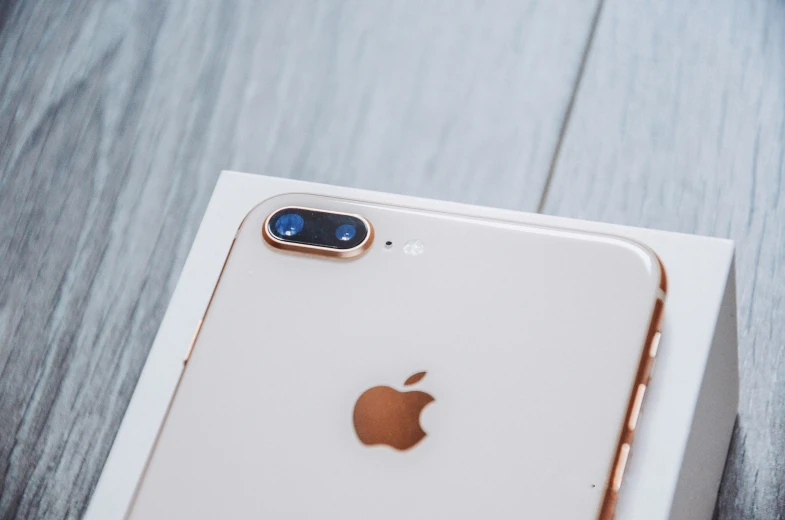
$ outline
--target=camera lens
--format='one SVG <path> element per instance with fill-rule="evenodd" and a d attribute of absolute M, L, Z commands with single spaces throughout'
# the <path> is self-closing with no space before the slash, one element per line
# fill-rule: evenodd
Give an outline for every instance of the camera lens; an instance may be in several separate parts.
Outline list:
<path fill-rule="evenodd" d="M 301 232 L 304 226 L 304 220 L 300 215 L 293 213 L 287 213 L 279 217 L 275 223 L 275 230 L 280 236 L 289 237 L 294 236 Z"/>
<path fill-rule="evenodd" d="M 350 240 L 355 237 L 356 233 L 356 227 L 350 224 L 342 224 L 336 229 L 335 234 L 336 238 L 341 241 L 345 242 Z"/>
<path fill-rule="evenodd" d="M 272 213 L 265 223 L 263 235 L 267 243 L 277 248 L 347 258 L 361 254 L 368 248 L 373 238 L 373 229 L 366 219 L 355 215 L 300 207 L 291 206 L 282 208 Z M 328 254 L 323 251 L 336 250 L 337 252 Z M 324 252 L 315 252 L 316 247 Z"/>

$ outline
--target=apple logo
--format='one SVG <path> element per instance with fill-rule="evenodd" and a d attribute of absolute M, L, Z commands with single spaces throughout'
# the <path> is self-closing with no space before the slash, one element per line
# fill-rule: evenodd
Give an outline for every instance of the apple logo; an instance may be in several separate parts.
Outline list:
<path fill-rule="evenodd" d="M 387 386 L 376 386 L 365 391 L 358 399 L 354 407 L 353 420 L 356 433 L 362 443 L 369 446 L 378 445 L 386 445 L 401 451 L 410 449 L 418 443 L 427 435 L 420 425 L 420 414 L 427 405 L 435 400 L 430 394 L 420 391 L 412 391 L 402 392 Z M 426 372 L 419 372 L 406 379 L 404 386 L 414 385 L 425 377 Z"/>

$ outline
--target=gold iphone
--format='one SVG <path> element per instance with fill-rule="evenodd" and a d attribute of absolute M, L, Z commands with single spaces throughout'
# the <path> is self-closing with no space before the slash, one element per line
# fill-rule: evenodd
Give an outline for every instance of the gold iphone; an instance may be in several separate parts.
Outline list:
<path fill-rule="evenodd" d="M 206 312 L 188 352 L 180 381 L 127 517 L 131 519 L 452 519 L 546 519 L 591 520 L 612 518 L 656 353 L 666 283 L 663 267 L 651 249 L 625 238 L 304 194 L 287 194 L 261 202 L 242 222 Z"/>

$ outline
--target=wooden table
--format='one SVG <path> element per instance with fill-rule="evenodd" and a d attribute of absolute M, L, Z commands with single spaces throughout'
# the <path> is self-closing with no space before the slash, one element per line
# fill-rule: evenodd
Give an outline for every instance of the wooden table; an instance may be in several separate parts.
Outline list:
<path fill-rule="evenodd" d="M 735 239 L 737 247 L 741 398 L 739 416 L 717 508 L 717 519 L 785 519 L 785 4 L 780 0 L 459 0 L 208 1 L 204 0 L 17 0 L 0 5 L 0 518 L 78 518 L 86 507 L 220 170 L 231 169 Z"/>

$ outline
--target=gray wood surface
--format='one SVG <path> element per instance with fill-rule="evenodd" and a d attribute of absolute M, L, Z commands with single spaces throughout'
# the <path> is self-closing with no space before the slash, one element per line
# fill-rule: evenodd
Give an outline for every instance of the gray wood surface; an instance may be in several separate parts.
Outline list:
<path fill-rule="evenodd" d="M 294 1 L 13 0 L 0 3 L 0 498 L 0 519 L 78 518 L 85 510 L 220 169 L 234 169 L 535 211 L 540 201 L 597 13 L 597 2 L 584 0 L 436 1 Z"/>
<path fill-rule="evenodd" d="M 742 382 L 741 411 L 718 504 L 718 519 L 785 519 L 785 187 L 785 4 L 780 0 L 597 0 L 447 1 L 223 2 L 130 0 L 9 0 L 0 7 L 0 518 L 78 518 L 85 508 L 177 278 L 218 173 L 225 168 L 441 198 L 735 238 L 738 244 L 738 291 Z"/>
<path fill-rule="evenodd" d="M 737 242 L 737 290 L 741 384 L 740 411 L 718 505 L 717 519 L 785 519 L 785 3 L 780 0 L 698 0 L 690 1 L 606 0 L 544 204 L 547 213 L 732 238 Z"/>

